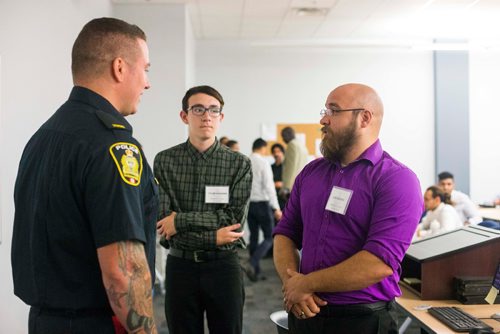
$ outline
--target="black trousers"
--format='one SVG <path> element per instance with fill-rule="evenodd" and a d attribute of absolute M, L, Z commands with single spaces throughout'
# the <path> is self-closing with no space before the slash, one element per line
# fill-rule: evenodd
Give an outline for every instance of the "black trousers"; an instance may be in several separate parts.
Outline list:
<path fill-rule="evenodd" d="M 351 311 L 349 306 L 344 307 L 336 306 L 334 308 L 322 307 L 322 311 L 315 317 L 303 320 L 296 318 L 293 314 L 289 314 L 288 319 L 289 333 L 292 334 L 398 334 L 397 323 L 397 316 L 391 302 L 386 308 L 374 311 L 360 309 L 356 307 Z"/>
<path fill-rule="evenodd" d="M 257 275 L 260 273 L 260 261 L 267 253 L 273 244 L 272 231 L 274 223 L 274 219 L 271 206 L 270 206 L 269 201 L 262 201 L 260 202 L 250 202 L 247 220 L 250 233 L 249 251 L 250 253 L 250 262 L 254 269 Z M 259 233 L 259 227 L 263 232 L 264 239 L 260 244 L 258 243 Z"/>
<path fill-rule="evenodd" d="M 107 314 L 100 315 L 76 316 L 65 316 L 52 312 L 48 312 L 32 306 L 30 310 L 28 323 L 29 329 L 29 334 L 114 334 L 115 332 L 112 320 L 111 315 Z"/>
<path fill-rule="evenodd" d="M 210 333 L 219 334 L 241 334 L 242 330 L 243 307 L 245 298 L 242 273 L 237 254 L 205 262 L 198 263 L 190 260 L 176 257 L 169 255 L 167 261 L 165 280 L 166 292 L 165 311 L 168 327 L 170 334 L 199 334 L 204 332 L 204 313 L 206 313 L 208 328 Z"/>

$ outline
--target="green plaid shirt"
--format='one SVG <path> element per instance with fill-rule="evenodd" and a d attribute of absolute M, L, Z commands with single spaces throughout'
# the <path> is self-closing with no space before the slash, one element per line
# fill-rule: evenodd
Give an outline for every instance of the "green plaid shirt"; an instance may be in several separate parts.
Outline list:
<path fill-rule="evenodd" d="M 219 144 L 218 139 L 205 153 L 201 153 L 188 141 L 163 151 L 157 154 L 154 161 L 154 173 L 160 185 L 159 190 L 160 201 L 159 220 L 167 216 L 174 210 L 177 214 L 174 222 L 177 233 L 169 241 L 170 247 L 185 250 L 198 250 L 233 249 L 237 246 L 242 248 L 246 246 L 242 237 L 234 243 L 216 247 L 216 232 L 219 228 L 237 223 L 245 224 L 252 183 L 251 162 L 247 157 Z M 211 203 L 205 203 L 205 186 L 229 186 L 229 204 Z"/>

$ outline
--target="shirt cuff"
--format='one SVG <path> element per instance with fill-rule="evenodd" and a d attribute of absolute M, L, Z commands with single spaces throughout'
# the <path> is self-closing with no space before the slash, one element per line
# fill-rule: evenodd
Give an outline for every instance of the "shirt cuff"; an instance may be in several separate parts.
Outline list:
<path fill-rule="evenodd" d="M 188 225 L 185 219 L 183 219 L 183 214 L 181 213 L 176 213 L 176 215 L 174 219 L 174 225 L 177 233 L 186 232 L 188 231 Z"/>

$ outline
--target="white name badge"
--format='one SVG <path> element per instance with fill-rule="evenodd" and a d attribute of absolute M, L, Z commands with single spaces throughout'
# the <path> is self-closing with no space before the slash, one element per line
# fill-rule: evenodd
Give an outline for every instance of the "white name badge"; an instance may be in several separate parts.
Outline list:
<path fill-rule="evenodd" d="M 225 204 L 229 203 L 229 186 L 206 186 L 205 193 L 205 203 L 216 203 Z"/>
<path fill-rule="evenodd" d="M 349 205 L 350 200 L 352 196 L 353 191 L 351 190 L 334 186 L 332 190 L 325 209 L 330 211 L 344 215 Z"/>

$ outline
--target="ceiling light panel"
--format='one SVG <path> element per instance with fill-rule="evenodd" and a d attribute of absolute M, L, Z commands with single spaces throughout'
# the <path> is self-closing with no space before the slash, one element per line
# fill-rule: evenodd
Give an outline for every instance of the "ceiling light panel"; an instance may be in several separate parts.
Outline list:
<path fill-rule="evenodd" d="M 328 8 L 332 7 L 334 4 L 340 0 L 292 0 L 290 4 L 290 8 L 305 7 Z"/>

